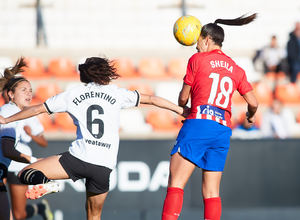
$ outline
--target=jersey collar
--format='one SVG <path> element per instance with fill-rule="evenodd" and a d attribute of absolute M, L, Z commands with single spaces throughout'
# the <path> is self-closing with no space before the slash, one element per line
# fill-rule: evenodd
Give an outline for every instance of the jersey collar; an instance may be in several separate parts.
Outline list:
<path fill-rule="evenodd" d="M 221 51 L 223 50 L 217 49 L 211 51 L 208 53 L 217 53 L 222 55 L 226 55 Z"/>
<path fill-rule="evenodd" d="M 9 101 L 8 104 L 15 106 L 21 111 L 21 110 L 17 105 L 17 104 L 11 101 Z"/>

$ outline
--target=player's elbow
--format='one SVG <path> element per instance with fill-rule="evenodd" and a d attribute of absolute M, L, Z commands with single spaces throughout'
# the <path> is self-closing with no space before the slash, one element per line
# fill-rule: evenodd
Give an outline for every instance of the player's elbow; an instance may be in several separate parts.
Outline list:
<path fill-rule="evenodd" d="M 248 107 L 255 111 L 256 111 L 259 105 L 258 101 L 256 100 L 258 99 L 253 99 L 249 102 L 248 103 Z"/>
<path fill-rule="evenodd" d="M 184 107 L 187 103 L 187 99 L 180 97 L 178 99 L 178 105 L 182 107 Z"/>
<path fill-rule="evenodd" d="M 140 94 L 140 104 L 152 104 L 153 102 L 153 96 L 151 95 Z"/>
<path fill-rule="evenodd" d="M 253 109 L 257 109 L 259 104 L 257 99 L 254 94 L 253 91 L 251 91 L 243 95 L 244 98 L 247 103 L 249 108 Z"/>
<path fill-rule="evenodd" d="M 178 105 L 182 107 L 186 106 L 187 103 L 189 98 L 189 93 L 184 93 L 181 91 L 178 98 Z"/>
<path fill-rule="evenodd" d="M 150 99 L 150 103 L 148 104 L 157 105 L 161 102 L 161 98 L 153 95 L 151 95 L 149 99 Z"/>

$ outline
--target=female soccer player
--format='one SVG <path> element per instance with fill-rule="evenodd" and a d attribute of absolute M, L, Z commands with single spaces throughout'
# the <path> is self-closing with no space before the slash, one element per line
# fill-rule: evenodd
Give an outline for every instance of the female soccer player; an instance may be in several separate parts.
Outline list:
<path fill-rule="evenodd" d="M 58 191 L 57 186 L 50 180 L 71 178 L 74 181 L 82 178 L 86 178 L 86 203 L 87 219 L 100 219 L 103 205 L 109 189 L 109 176 L 116 163 L 119 144 L 119 125 L 120 109 L 137 106 L 141 103 L 154 105 L 163 108 L 171 110 L 179 114 L 183 114 L 183 108 L 159 97 L 140 94 L 136 91 L 129 91 L 110 84 L 111 80 L 116 79 L 118 76 L 110 62 L 106 59 L 95 57 L 87 59 L 84 64 L 79 64 L 80 79 L 83 84 L 73 89 L 68 90 L 49 99 L 43 104 L 32 106 L 9 118 L 0 118 L 0 123 L 7 123 L 26 118 L 46 112 L 50 114 L 54 112 L 68 112 L 72 117 L 77 128 L 77 138 L 71 145 L 68 152 L 58 155 L 46 158 L 24 168 L 19 175 L 22 182 L 26 184 L 34 185 L 41 184 L 28 191 L 27 197 L 31 199 L 35 199 L 45 194 Z"/>
<path fill-rule="evenodd" d="M 9 219 L 10 215 L 9 203 L 7 197 L 6 188 L 2 180 L 7 176 L 7 169 L 12 159 L 13 160 L 25 163 L 29 163 L 37 161 L 36 159 L 30 155 L 22 153 L 15 149 L 21 139 L 21 137 L 25 124 L 25 120 L 13 123 L 11 123 L 8 125 L 1 125 L 0 128 L 0 219 Z M 0 79 L 0 90 L 4 90 L 8 96 L 10 102 L 4 105 L 0 109 L 0 116 L 7 117 L 18 112 L 27 106 L 29 106 L 32 98 L 32 91 L 30 83 L 24 78 L 15 76 L 18 73 L 22 72 L 22 68 L 26 65 L 21 57 L 13 68 L 9 68 L 5 69 L 4 73 L 4 77 Z M 16 219 L 18 219 L 22 216 L 16 216 Z"/>
<path fill-rule="evenodd" d="M 255 119 L 254 116 L 258 106 L 256 99 L 252 91 L 252 87 L 247 80 L 244 70 L 235 64 L 235 62 L 221 51 L 222 43 L 224 39 L 224 30 L 217 24 L 236 25 L 243 25 L 251 22 L 255 19 L 256 13 L 248 17 L 243 16 L 232 20 L 217 19 L 214 23 L 210 23 L 203 26 L 201 32 L 197 45 L 197 49 L 198 53 L 194 54 L 189 60 L 183 86 L 178 101 L 180 106 L 185 106 L 191 95 L 191 110 L 178 135 L 176 143 L 171 153 L 169 182 L 166 197 L 164 203 L 162 215 L 162 220 L 176 220 L 180 214 L 183 201 L 184 188 L 196 166 L 202 168 L 203 172 L 202 177 L 202 191 L 204 202 L 204 218 L 208 220 L 219 220 L 221 216 L 221 200 L 219 194 L 219 189 L 222 173 L 230 143 L 231 129 L 231 96 L 236 89 L 244 98 L 248 104 L 247 120 L 248 125 L 252 125 Z"/>
<path fill-rule="evenodd" d="M 7 179 L 7 183 L 9 187 L 10 196 L 11 204 L 12 214 L 16 220 L 22 219 L 26 219 L 39 214 L 45 219 L 48 220 L 53 219 L 53 215 L 50 209 L 48 202 L 44 199 L 40 202 L 36 204 L 37 203 L 26 204 L 26 200 L 25 193 L 28 188 L 28 185 L 22 184 L 16 174 L 28 164 L 12 161 L 11 162 L 8 168 Z M 21 131 L 21 136 L 20 140 L 15 147 L 15 149 L 22 153 L 32 156 L 32 151 L 29 145 L 28 145 L 32 140 L 42 147 L 47 147 L 48 143 L 43 134 L 44 129 L 42 125 L 39 121 L 37 117 L 32 117 L 24 120 L 24 127 Z M 8 88 L 4 87 L 2 94 L 6 104 L 10 101 L 13 102 L 8 94 Z M 18 103 L 15 104 L 18 105 Z"/>

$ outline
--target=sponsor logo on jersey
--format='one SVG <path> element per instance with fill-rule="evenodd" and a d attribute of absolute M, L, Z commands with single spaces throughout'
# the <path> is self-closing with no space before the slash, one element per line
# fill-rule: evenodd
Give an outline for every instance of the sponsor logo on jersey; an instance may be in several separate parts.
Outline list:
<path fill-rule="evenodd" d="M 91 145 L 103 147 L 109 149 L 110 149 L 111 145 L 112 144 L 105 143 L 95 140 L 93 140 L 85 139 L 85 142 Z"/>
<path fill-rule="evenodd" d="M 219 119 L 224 120 L 225 120 L 225 112 L 224 110 L 214 106 L 208 105 L 201 105 L 198 107 L 199 113 L 200 114 L 204 114 L 214 116 Z"/>

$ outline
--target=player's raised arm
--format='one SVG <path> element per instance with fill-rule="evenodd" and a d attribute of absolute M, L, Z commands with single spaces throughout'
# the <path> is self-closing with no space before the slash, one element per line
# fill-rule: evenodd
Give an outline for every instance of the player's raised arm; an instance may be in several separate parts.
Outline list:
<path fill-rule="evenodd" d="M 170 110 L 180 115 L 183 115 L 184 111 L 184 110 L 182 107 L 178 106 L 175 104 L 163 98 L 156 96 L 150 95 L 140 94 L 140 103 L 143 104 L 148 104 L 156 106 L 162 108 Z"/>
<path fill-rule="evenodd" d="M 187 103 L 189 99 L 190 94 L 191 86 L 185 83 L 184 82 L 181 90 L 179 94 L 178 102 L 179 106 L 183 106 L 182 107 L 186 106 Z"/>
<path fill-rule="evenodd" d="M 14 121 L 21 120 L 27 118 L 29 118 L 36 115 L 47 112 L 45 107 L 44 104 L 37 104 L 39 105 L 29 106 L 31 107 L 26 107 L 21 111 L 7 118 L 2 118 L 4 117 L 0 116 L 0 124 L 6 124 Z"/>

